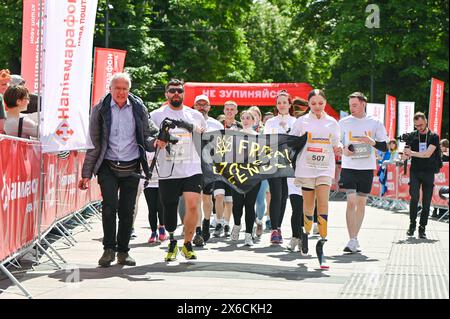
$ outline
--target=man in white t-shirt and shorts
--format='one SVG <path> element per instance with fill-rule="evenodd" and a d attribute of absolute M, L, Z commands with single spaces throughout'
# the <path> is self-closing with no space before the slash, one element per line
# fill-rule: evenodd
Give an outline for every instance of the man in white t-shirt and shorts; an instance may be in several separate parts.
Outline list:
<path fill-rule="evenodd" d="M 376 153 L 375 149 L 385 152 L 387 149 L 387 143 L 388 139 L 385 127 L 379 120 L 371 116 L 366 115 L 365 110 L 367 99 L 362 92 L 354 92 L 349 97 L 349 103 L 351 115 L 344 118 L 339 121 L 341 132 L 342 143 L 344 147 L 342 158 L 342 169 L 339 183 L 342 188 L 346 189 L 347 199 L 346 219 L 350 240 L 344 249 L 345 252 L 355 253 L 359 251 L 360 246 L 357 237 L 363 222 L 367 197 L 371 191 L 373 178 L 376 167 Z"/>
<path fill-rule="evenodd" d="M 177 241 L 173 238 L 177 225 L 177 212 L 179 196 L 183 195 L 185 202 L 186 209 L 183 221 L 184 227 L 184 244 L 181 250 L 186 259 L 197 259 L 196 254 L 193 250 L 191 242 L 193 238 L 198 218 L 198 206 L 202 189 L 202 174 L 200 157 L 195 148 L 192 134 L 201 133 L 206 129 L 206 121 L 201 113 L 183 105 L 184 91 L 184 83 L 177 79 L 172 79 L 166 86 L 166 92 L 167 104 L 151 113 L 151 117 L 156 125 L 160 127 L 160 132 L 164 129 L 163 124 L 169 120 L 177 125 L 167 130 L 170 135 L 178 139 L 177 144 L 167 143 L 167 139 L 162 141 L 161 133 L 156 142 L 160 150 L 158 157 L 158 173 L 160 198 L 164 211 L 164 218 L 170 241 L 166 261 L 175 261 L 178 251 Z"/>

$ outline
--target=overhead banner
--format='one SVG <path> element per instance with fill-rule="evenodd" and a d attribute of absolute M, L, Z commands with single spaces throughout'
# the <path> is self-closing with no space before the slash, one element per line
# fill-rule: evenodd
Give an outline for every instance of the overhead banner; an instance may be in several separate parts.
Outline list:
<path fill-rule="evenodd" d="M 45 49 L 44 66 L 43 109 L 40 129 L 43 152 L 54 152 L 92 148 L 92 144 L 89 138 L 89 120 L 92 54 L 94 27 L 97 8 L 97 0 L 46 0 L 46 21 L 44 35 L 44 45 Z"/>
<path fill-rule="evenodd" d="M 368 116 L 372 116 L 377 119 L 380 120 L 384 125 L 385 119 L 385 106 L 384 104 L 374 103 L 367 103 L 366 108 L 366 113 Z"/>
<path fill-rule="evenodd" d="M 38 0 L 23 0 L 22 43 L 21 68 L 21 75 L 26 82 L 25 85 L 31 93 L 38 93 L 39 89 L 38 87 L 39 69 L 39 36 L 42 40 L 43 35 L 39 28 L 44 26 L 44 21 L 40 21 L 41 14 L 40 1 Z M 41 0 L 42 4 L 42 14 L 45 7 L 46 0 Z M 43 57 L 41 53 L 41 62 Z M 41 52 L 43 47 L 41 44 Z M 42 68 L 41 70 L 41 76 L 42 74 Z"/>
<path fill-rule="evenodd" d="M 112 49 L 106 48 L 95 48 L 94 59 L 94 79 L 93 83 L 92 106 L 96 105 L 103 96 L 109 91 L 109 87 L 111 78 L 115 73 L 124 71 L 125 58 L 127 52 L 123 50 Z"/>
<path fill-rule="evenodd" d="M 384 122 L 387 133 L 389 138 L 391 139 L 395 139 L 396 137 L 396 107 L 397 102 L 395 97 L 394 96 L 386 95 L 386 101 L 385 122 Z"/>
<path fill-rule="evenodd" d="M 434 78 L 433 77 L 431 83 L 430 100 L 428 121 L 429 123 L 429 127 L 432 131 L 440 136 L 441 134 L 442 120 L 442 116 L 444 93 L 444 82 Z"/>
<path fill-rule="evenodd" d="M 202 172 L 205 185 L 217 181 L 222 181 L 226 183 L 237 192 L 244 194 L 251 190 L 258 183 L 263 180 L 276 177 L 294 177 L 294 168 L 296 157 L 306 143 L 307 133 L 300 137 L 284 134 L 266 134 L 258 135 L 246 134 L 242 132 L 225 130 L 202 133 L 201 152 L 202 156 Z"/>
<path fill-rule="evenodd" d="M 299 97 L 307 100 L 308 93 L 313 89 L 309 84 L 305 83 L 212 83 L 190 82 L 186 82 L 184 86 L 185 91 L 184 98 L 184 103 L 189 106 L 193 106 L 195 97 L 203 94 L 208 96 L 210 101 L 211 105 L 223 106 L 226 101 L 231 100 L 235 101 L 240 106 L 275 106 L 275 99 L 280 90 L 285 90 L 293 97 Z M 339 120 L 339 113 L 335 110 L 327 103 L 325 110 L 327 114 Z"/>

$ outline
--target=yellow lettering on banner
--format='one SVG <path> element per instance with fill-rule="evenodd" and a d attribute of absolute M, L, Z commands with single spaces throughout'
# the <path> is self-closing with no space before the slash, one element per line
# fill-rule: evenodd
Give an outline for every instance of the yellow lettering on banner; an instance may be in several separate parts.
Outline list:
<path fill-rule="evenodd" d="M 236 184 L 234 177 L 235 176 L 230 176 L 228 179 L 228 181 L 234 185 Z"/>
<path fill-rule="evenodd" d="M 264 171 L 268 171 L 272 170 L 272 165 L 264 165 L 266 166 L 262 166 L 262 168 Z"/>
<path fill-rule="evenodd" d="M 236 176 L 241 184 L 243 184 L 247 179 L 248 181 L 248 177 L 245 177 L 247 176 L 243 173 L 244 174 L 239 174 L 239 170 L 237 170 L 236 175 Z"/>
<path fill-rule="evenodd" d="M 217 166 L 213 166 L 214 170 L 214 173 L 219 175 L 223 175 L 223 173 L 226 167 L 227 167 L 227 163 L 225 162 L 221 162 L 223 163 L 219 163 L 217 164 L 223 167 L 221 169 L 218 173 L 217 170 Z"/>
<path fill-rule="evenodd" d="M 280 157 L 284 158 L 284 154 L 281 152 L 277 150 L 273 155 L 275 157 Z"/>
<path fill-rule="evenodd" d="M 286 165 L 280 164 L 278 163 L 274 165 L 278 168 L 286 168 Z"/>
<path fill-rule="evenodd" d="M 292 163 L 292 161 L 289 156 L 289 152 L 288 149 L 286 149 L 284 150 L 285 154 L 285 158 L 288 159 L 289 162 Z"/>
<path fill-rule="evenodd" d="M 242 153 L 245 148 L 246 150 L 248 143 L 249 145 L 249 141 L 241 139 L 243 140 L 240 141 L 238 153 L 240 154 Z"/>
<path fill-rule="evenodd" d="M 248 171 L 251 177 L 252 176 L 256 174 L 259 174 L 259 168 L 254 166 L 254 165 L 249 163 L 248 165 L 247 163 L 245 167 L 242 163 L 239 167 L 240 169 Z"/>
<path fill-rule="evenodd" d="M 262 162 L 261 160 L 255 160 L 252 164 L 256 166 L 261 166 Z"/>
<path fill-rule="evenodd" d="M 259 144 L 257 143 L 252 143 L 251 146 L 250 150 L 249 157 L 254 157 L 259 150 L 261 149 Z"/>
<path fill-rule="evenodd" d="M 264 145 L 261 153 L 260 154 L 266 155 L 269 159 L 272 158 L 272 154 L 273 152 L 270 146 Z"/>

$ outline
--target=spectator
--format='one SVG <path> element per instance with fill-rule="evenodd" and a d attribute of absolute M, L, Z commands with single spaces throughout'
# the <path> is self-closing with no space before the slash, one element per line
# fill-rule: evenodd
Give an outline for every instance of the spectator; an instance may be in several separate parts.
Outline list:
<path fill-rule="evenodd" d="M 441 155 L 443 163 L 444 162 L 449 162 L 449 140 L 447 139 L 442 139 L 440 142 Z"/>
<path fill-rule="evenodd" d="M 3 99 L 3 95 L 8 87 L 10 82 L 11 78 L 9 70 L 5 69 L 4 70 L 0 70 L 0 134 L 4 133 L 4 123 L 6 118 L 5 107 L 4 109 Z"/>
<path fill-rule="evenodd" d="M 389 141 L 388 148 L 379 162 L 380 166 L 378 172 L 379 180 L 381 184 L 382 188 L 381 189 L 381 196 L 385 196 L 384 195 L 387 190 L 387 165 L 395 163 L 395 161 L 399 158 L 397 140 L 393 139 Z"/>
<path fill-rule="evenodd" d="M 7 119 L 5 120 L 4 127 L 6 134 L 25 138 L 30 138 L 34 137 L 37 138 L 38 134 L 38 124 L 28 116 L 19 113 L 26 109 L 29 103 L 29 94 L 27 88 L 23 86 L 9 86 L 4 93 L 4 102 L 8 109 L 7 114 Z"/>

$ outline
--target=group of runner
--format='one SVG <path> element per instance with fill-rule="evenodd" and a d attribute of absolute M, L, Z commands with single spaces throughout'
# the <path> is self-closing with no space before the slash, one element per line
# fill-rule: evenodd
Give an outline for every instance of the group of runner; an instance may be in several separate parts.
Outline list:
<path fill-rule="evenodd" d="M 315 89 L 310 92 L 305 102 L 306 110 L 302 112 L 295 111 L 295 102 L 286 90 L 280 91 L 274 101 L 275 107 L 273 113 L 263 117 L 257 106 L 240 112 L 240 122 L 235 119 L 239 106 L 233 101 L 224 102 L 224 114 L 219 122 L 208 115 L 211 105 L 207 95 L 196 96 L 193 108 L 183 105 L 184 89 L 182 81 L 172 79 L 166 87 L 167 102 L 160 108 L 150 113 L 150 117 L 160 129 L 166 118 L 192 124 L 190 131 L 184 126 L 171 127 L 168 132 L 179 140 L 175 145 L 158 139 L 155 144 L 160 150 L 157 155 L 157 179 L 147 185 L 150 190 L 145 190 L 152 232 L 148 243 L 169 239 L 168 251 L 165 260 L 172 261 L 176 259 L 179 248 L 174 236 L 180 211 L 184 228 L 184 243 L 180 251 L 188 260 L 197 258 L 192 246 L 203 246 L 213 236 L 217 238 L 223 236 L 233 241 L 239 240 L 241 221 L 245 209 L 245 230 L 244 245 L 253 246 L 256 238 L 260 237 L 263 231 L 263 216 L 268 212 L 266 225 L 270 227 L 270 243 L 277 246 L 283 243 L 281 228 L 288 197 L 292 206 L 291 228 L 292 236 L 287 248 L 291 251 L 299 251 L 303 254 L 308 254 L 308 239 L 313 231 L 315 211 L 317 216 L 317 230 L 320 237 L 315 247 L 321 268 L 328 268 L 324 257 L 323 246 L 327 240 L 328 201 L 332 182 L 335 177 L 336 158 L 342 157 L 342 170 L 339 183 L 347 192 L 347 209 L 346 214 L 349 242 L 344 248 L 345 252 L 354 253 L 360 251 L 358 234 L 362 224 L 367 197 L 371 189 L 376 160 L 375 149 L 386 151 L 388 138 L 383 123 L 365 113 L 367 98 L 360 92 L 352 93 L 349 97 L 350 115 L 338 121 L 324 112 L 327 101 L 323 91 Z M 241 131 L 248 134 L 287 134 L 299 136 L 307 134 L 306 144 L 298 155 L 296 161 L 295 178 L 270 178 L 259 183 L 243 196 L 221 181 L 205 186 L 202 180 L 201 162 L 193 143 L 193 134 L 223 129 Z M 159 213 L 159 236 L 157 236 L 157 223 L 156 218 Z M 229 226 L 233 215 L 233 228 Z M 210 221 L 214 210 L 214 220 Z"/>

